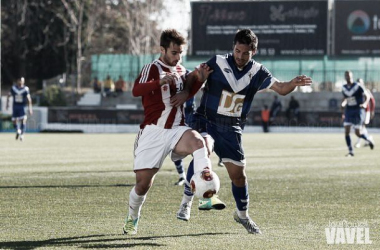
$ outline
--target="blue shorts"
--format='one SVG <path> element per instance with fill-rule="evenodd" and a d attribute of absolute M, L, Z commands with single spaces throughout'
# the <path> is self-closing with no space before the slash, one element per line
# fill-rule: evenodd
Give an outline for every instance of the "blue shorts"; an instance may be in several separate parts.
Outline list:
<path fill-rule="evenodd" d="M 24 119 L 26 115 L 25 111 L 25 107 L 23 106 L 13 106 L 13 110 L 12 117 L 13 120 L 18 119 Z"/>
<path fill-rule="evenodd" d="M 246 161 L 244 155 L 244 151 L 242 143 L 242 129 L 238 126 L 223 126 L 207 120 L 204 116 L 195 113 L 192 120 L 191 124 L 190 124 L 192 128 L 202 134 L 206 133 L 212 137 L 214 141 L 214 150 L 217 155 L 221 158 L 223 162 L 231 162 L 237 165 L 241 166 L 245 166 Z"/>
<path fill-rule="evenodd" d="M 344 126 L 353 125 L 356 127 L 359 127 L 363 125 L 365 120 L 365 110 L 362 108 L 358 109 L 346 109 L 345 112 Z"/>

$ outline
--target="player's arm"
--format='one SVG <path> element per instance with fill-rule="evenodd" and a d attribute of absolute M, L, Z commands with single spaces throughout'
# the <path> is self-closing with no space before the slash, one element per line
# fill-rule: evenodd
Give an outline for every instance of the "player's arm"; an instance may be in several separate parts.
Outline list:
<path fill-rule="evenodd" d="M 344 107 L 345 108 L 347 104 L 347 100 L 346 97 L 343 97 L 343 98 L 341 102 L 341 107 L 342 117 L 343 121 L 345 117 L 344 111 Z"/>
<path fill-rule="evenodd" d="M 190 98 L 194 96 L 202 86 L 205 81 L 206 81 L 208 77 L 213 71 L 207 64 L 203 63 L 193 71 L 187 75 L 183 91 L 171 97 L 171 105 L 176 107 L 180 106 L 184 103 Z"/>
<path fill-rule="evenodd" d="M 294 78 L 290 81 L 288 82 L 284 82 L 278 81 L 274 82 L 270 88 L 276 92 L 281 95 L 286 95 L 292 92 L 296 87 L 301 86 L 310 86 L 312 82 L 312 80 L 311 78 L 304 75 L 301 75 Z"/>
<path fill-rule="evenodd" d="M 11 94 L 11 93 L 10 91 L 7 95 L 6 106 L 6 110 L 8 110 L 9 106 L 9 101 Z"/>
<path fill-rule="evenodd" d="M 28 104 L 29 114 L 32 115 L 33 113 L 32 104 L 32 100 L 30 94 L 27 95 Z"/>
<path fill-rule="evenodd" d="M 159 73 L 157 68 L 158 67 L 153 64 L 148 64 L 143 67 L 143 68 L 140 74 L 136 80 L 135 79 L 134 85 L 132 91 L 133 96 L 138 97 L 138 96 L 142 96 L 150 94 L 152 91 L 157 90 L 164 84 L 167 83 L 169 77 L 164 77 L 163 79 L 159 79 Z"/>
<path fill-rule="evenodd" d="M 341 102 L 341 109 L 343 110 L 347 104 L 347 99 L 345 98 L 343 98 Z"/>

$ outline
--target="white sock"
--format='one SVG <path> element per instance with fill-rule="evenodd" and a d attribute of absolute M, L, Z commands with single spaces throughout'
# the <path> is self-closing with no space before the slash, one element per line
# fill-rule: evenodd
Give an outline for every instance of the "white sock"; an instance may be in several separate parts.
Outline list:
<path fill-rule="evenodd" d="M 179 178 L 187 179 L 186 178 L 185 173 L 181 173 L 180 175 L 179 173 Z"/>
<path fill-rule="evenodd" d="M 247 219 L 248 217 L 248 209 L 244 211 L 237 210 L 238 217 L 242 219 Z"/>
<path fill-rule="evenodd" d="M 206 147 L 203 147 L 193 152 L 194 164 L 194 173 L 196 173 L 203 170 L 204 168 L 209 167 L 210 171 L 212 169 L 211 164 L 211 162 L 207 155 L 207 151 Z"/>
<path fill-rule="evenodd" d="M 183 194 L 183 199 L 182 197 L 181 205 L 185 203 L 189 203 L 191 206 L 194 196 L 188 196 L 185 194 Z"/>
<path fill-rule="evenodd" d="M 362 130 L 362 132 L 365 136 L 366 135 L 367 138 L 368 136 L 368 131 L 365 126 Z"/>
<path fill-rule="evenodd" d="M 146 195 L 141 196 L 136 194 L 135 189 L 135 187 L 134 186 L 130 193 L 129 198 L 129 215 L 134 219 L 139 218 L 140 216 L 141 208 L 145 200 L 146 196 Z"/>

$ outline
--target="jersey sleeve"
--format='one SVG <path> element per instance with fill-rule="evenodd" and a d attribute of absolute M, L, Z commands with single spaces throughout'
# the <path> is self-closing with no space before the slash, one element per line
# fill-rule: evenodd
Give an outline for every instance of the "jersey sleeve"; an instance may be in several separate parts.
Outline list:
<path fill-rule="evenodd" d="M 216 65 L 216 56 L 214 56 L 205 63 L 213 70 L 215 69 Z"/>
<path fill-rule="evenodd" d="M 140 74 L 136 80 L 135 79 L 134 86 L 132 92 L 133 96 L 137 97 L 138 96 L 143 96 L 148 94 L 155 90 L 156 90 L 160 88 L 160 84 L 159 73 L 157 66 L 151 63 L 144 66 Z"/>
<path fill-rule="evenodd" d="M 260 90 L 269 89 L 277 80 L 277 82 L 279 81 L 277 78 L 273 77 L 269 70 L 266 67 L 262 66 L 261 66 L 259 78 L 260 76 L 260 78 L 258 82 L 261 83 L 261 84 L 258 89 L 260 92 Z"/>
<path fill-rule="evenodd" d="M 199 90 L 202 86 L 203 86 L 204 82 L 201 82 L 197 80 L 192 84 L 191 92 L 190 90 L 189 97 L 187 98 L 192 98 Z M 216 56 L 214 56 L 205 63 L 208 65 L 213 71 L 216 65 Z M 199 65 L 196 67 L 198 68 L 201 66 Z"/>
<path fill-rule="evenodd" d="M 359 88 L 358 87 L 358 91 L 360 94 L 364 94 L 365 90 L 362 86 L 358 84 Z"/>

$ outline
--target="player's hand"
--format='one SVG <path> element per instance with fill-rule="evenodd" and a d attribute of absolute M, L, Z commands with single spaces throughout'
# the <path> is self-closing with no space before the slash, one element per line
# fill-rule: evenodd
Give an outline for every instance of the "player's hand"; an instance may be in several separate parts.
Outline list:
<path fill-rule="evenodd" d="M 189 94 L 187 91 L 182 91 L 178 93 L 171 97 L 170 102 L 172 106 L 177 107 L 181 106 L 183 104 L 187 101 Z"/>
<path fill-rule="evenodd" d="M 174 73 L 168 73 L 160 80 L 160 84 L 161 86 L 165 84 L 169 84 L 172 89 L 173 86 L 174 88 L 176 84 L 176 80 L 178 80 L 178 76 Z"/>
<path fill-rule="evenodd" d="M 312 80 L 311 78 L 304 75 L 299 75 L 301 76 L 298 76 L 291 80 L 291 83 L 295 86 L 310 86 L 312 84 Z"/>
<path fill-rule="evenodd" d="M 203 64 L 200 64 L 199 68 L 195 68 L 195 71 L 198 81 L 202 82 L 206 81 L 209 76 L 213 71 L 206 63 L 201 63 Z"/>
<path fill-rule="evenodd" d="M 29 109 L 29 114 L 32 115 L 33 115 L 33 110 L 31 109 Z"/>
<path fill-rule="evenodd" d="M 363 104 L 365 103 L 361 104 L 360 103 L 360 108 L 364 108 L 364 110 L 367 106 L 367 104 Z"/>

